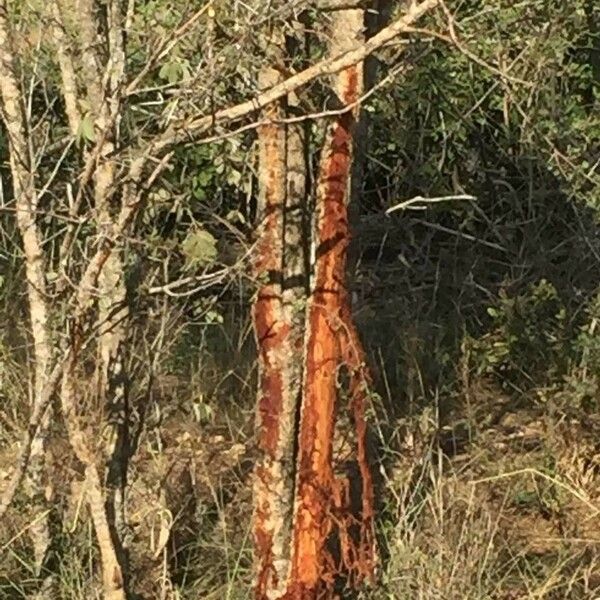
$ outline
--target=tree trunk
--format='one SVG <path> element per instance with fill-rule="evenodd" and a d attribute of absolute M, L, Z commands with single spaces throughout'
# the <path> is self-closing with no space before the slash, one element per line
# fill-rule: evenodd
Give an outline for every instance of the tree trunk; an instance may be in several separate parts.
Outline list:
<path fill-rule="evenodd" d="M 70 443 L 77 458 L 85 468 L 86 496 L 100 554 L 103 594 L 104 600 L 125 600 L 126 596 L 123 571 L 116 548 L 112 527 L 108 517 L 103 483 L 97 465 L 97 458 L 94 449 L 93 434 L 82 425 L 77 414 L 78 398 L 78 377 L 79 351 L 76 342 L 65 366 L 60 394 L 63 413 Z"/>
<path fill-rule="evenodd" d="M 98 231 L 104 234 L 115 225 L 113 213 L 118 204 L 117 183 L 115 177 L 116 166 L 111 156 L 115 152 L 120 106 L 120 88 L 125 70 L 124 43 L 124 13 L 121 0 L 112 0 L 108 5 L 108 57 L 100 57 L 94 49 L 99 46 L 97 36 L 97 18 L 91 0 L 78 0 L 78 7 L 82 20 L 81 33 L 81 69 L 94 126 L 96 139 L 95 153 L 98 163 L 93 175 L 94 197 Z M 123 495 L 125 465 L 127 454 L 127 382 L 124 350 L 128 327 L 129 315 L 127 304 L 123 258 L 123 246 L 119 241 L 108 258 L 99 278 L 98 327 L 100 334 L 99 340 L 98 391 L 111 427 L 111 441 L 108 448 L 109 480 L 110 493 L 117 498 L 116 516 L 123 512 L 122 501 L 117 499 Z M 69 69 L 61 63 L 65 98 L 73 87 L 69 79 Z M 106 71 L 109 75 L 107 82 L 103 83 Z"/>
<path fill-rule="evenodd" d="M 314 270 L 314 284 L 307 308 L 304 384 L 298 444 L 296 504 L 294 518 L 292 572 L 288 598 L 306 598 L 329 597 L 339 576 L 354 582 L 372 574 L 374 557 L 373 538 L 373 498 L 371 477 L 366 454 L 364 408 L 367 382 L 362 349 L 351 320 L 348 294 L 345 283 L 348 245 L 350 241 L 348 210 L 353 166 L 352 162 L 358 111 L 356 104 L 363 90 L 363 69 L 361 63 L 340 72 L 335 78 L 333 87 L 340 106 L 354 106 L 336 119 L 329 129 L 324 142 L 317 185 L 316 252 Z M 353 46 L 362 36 L 363 10 L 345 10 L 337 12 L 332 22 L 330 50 L 333 56 Z M 334 457 L 333 444 L 336 434 L 346 436 L 350 434 L 357 467 L 354 474 L 334 473 L 334 465 L 350 462 L 348 456 Z M 349 377 L 350 419 L 344 419 L 346 408 L 341 403 L 340 369 L 346 369 Z"/>
<path fill-rule="evenodd" d="M 34 381 L 32 412 L 37 412 L 44 397 L 44 391 L 47 381 L 52 349 L 48 323 L 47 292 L 42 234 L 36 220 L 37 196 L 30 152 L 27 137 L 27 121 L 14 68 L 14 54 L 10 37 L 6 3 L 2 2 L 0 6 L 0 88 L 4 119 L 9 141 L 10 163 L 18 226 L 22 238 L 25 261 L 29 310 L 33 343 Z M 41 514 L 34 517 L 30 531 L 33 544 L 37 575 L 41 574 L 51 539 L 44 489 L 45 459 L 45 442 L 51 413 L 47 411 L 43 417 L 39 428 L 32 441 L 28 482 L 29 493 L 33 501 L 34 510 Z"/>
<path fill-rule="evenodd" d="M 284 102 L 271 104 L 264 112 L 264 117 L 272 121 L 259 129 L 259 220 L 257 255 L 253 270 L 260 285 L 253 311 L 254 326 L 259 355 L 259 381 L 257 425 L 261 455 L 255 471 L 254 488 L 254 536 L 256 552 L 256 577 L 255 586 L 257 598 L 281 598 L 284 593 L 289 569 L 291 525 L 294 487 L 294 451 L 297 407 L 300 395 L 301 378 L 302 318 L 305 289 L 305 273 L 302 249 L 302 226 L 305 191 L 304 147 L 300 128 L 275 123 L 285 115 Z M 261 88 L 267 88 L 282 81 L 283 39 L 275 39 L 271 53 L 274 64 L 262 68 L 259 81 Z"/>
<path fill-rule="evenodd" d="M 372 482 L 366 453 L 364 408 L 368 379 L 361 345 L 352 323 L 345 279 L 349 240 L 348 211 L 352 181 L 358 181 L 353 159 L 358 110 L 355 106 L 363 90 L 363 68 L 362 62 L 335 75 L 333 87 L 340 107 L 352 105 L 329 126 L 323 148 L 316 195 L 315 251 L 313 282 L 307 307 L 302 247 L 307 241 L 301 218 L 305 203 L 306 143 L 300 130 L 272 122 L 259 130 L 259 157 L 261 222 L 255 272 L 261 283 L 254 309 L 254 320 L 260 359 L 258 411 L 258 426 L 261 457 L 256 469 L 254 530 L 257 561 L 256 598 L 331 598 L 337 580 L 343 578 L 350 586 L 371 575 L 374 563 Z M 334 57 L 361 41 L 364 10 L 339 11 L 333 19 L 330 52 Z M 280 69 L 265 67 L 260 79 L 263 90 L 281 82 Z M 274 122 L 286 115 L 283 106 L 271 104 L 264 115 Z M 343 390 L 339 380 L 341 369 L 347 372 L 348 385 Z M 341 446 L 334 449 L 335 437 L 352 440 Z M 349 396 L 349 405 L 342 405 L 342 395 Z"/>
<path fill-rule="evenodd" d="M 127 465 L 129 456 L 128 441 L 128 413 L 125 350 L 129 320 L 121 239 L 116 241 L 98 277 L 98 348 L 97 385 L 98 395 L 109 430 L 109 439 L 105 449 L 105 458 L 97 456 L 82 438 L 83 446 L 72 440 L 76 455 L 84 463 L 90 492 L 88 498 L 101 553 L 106 597 L 123 592 L 126 587 L 126 519 L 125 500 Z M 115 199 L 118 195 L 115 174 L 116 166 L 111 156 L 115 152 L 120 105 L 120 90 L 125 68 L 124 45 L 124 14 L 121 0 L 114 0 L 109 3 L 107 13 L 108 57 L 99 54 L 97 16 L 94 3 L 89 0 L 55 0 L 54 14 L 60 19 L 55 35 L 68 121 L 72 135 L 76 135 L 81 118 L 77 108 L 77 85 L 73 58 L 68 49 L 64 29 L 73 24 L 77 15 L 81 22 L 78 31 L 81 86 L 86 92 L 89 111 L 87 117 L 93 121 L 95 145 L 84 154 L 85 162 L 90 165 L 96 163 L 92 176 L 97 229 L 101 236 L 109 236 L 117 223 L 112 213 L 119 208 Z M 73 411 L 77 384 L 74 380 L 62 383 L 63 407 L 71 436 L 80 436 L 81 428 Z M 66 269 L 69 241 L 62 246 L 61 262 Z M 65 378 L 78 377 L 74 363 Z M 98 469 L 97 461 L 106 462 L 106 469 Z M 78 217 L 75 206 L 74 218 Z"/>

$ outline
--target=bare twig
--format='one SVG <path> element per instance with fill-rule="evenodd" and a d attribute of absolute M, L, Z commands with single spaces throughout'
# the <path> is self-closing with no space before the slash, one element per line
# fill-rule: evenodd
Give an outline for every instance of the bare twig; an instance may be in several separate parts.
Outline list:
<path fill-rule="evenodd" d="M 427 197 L 417 196 L 388 208 L 384 213 L 388 215 L 399 210 L 424 210 L 428 207 L 425 205 L 455 200 L 463 200 L 472 201 L 476 200 L 476 197 L 468 194 L 464 194 L 460 195 L 451 195 L 436 197 Z"/>
<path fill-rule="evenodd" d="M 412 221 L 426 227 L 432 229 L 458 237 L 505 253 L 508 252 L 506 248 L 497 244 L 480 239 L 470 234 L 465 233 L 458 230 L 452 229 L 439 224 L 433 223 L 419 219 L 415 219 Z"/>
<path fill-rule="evenodd" d="M 254 98 L 233 106 L 216 111 L 213 115 L 205 115 L 186 119 L 173 123 L 168 129 L 151 140 L 141 153 L 153 155 L 167 151 L 177 144 L 196 141 L 207 131 L 216 126 L 223 126 L 234 123 L 280 99 L 297 89 L 306 85 L 317 78 L 335 74 L 359 62 L 409 29 L 411 25 L 439 4 L 439 0 L 425 0 L 419 4 L 412 5 L 407 13 L 364 43 L 355 45 L 352 49 L 321 61 L 294 75 L 261 93 Z"/>

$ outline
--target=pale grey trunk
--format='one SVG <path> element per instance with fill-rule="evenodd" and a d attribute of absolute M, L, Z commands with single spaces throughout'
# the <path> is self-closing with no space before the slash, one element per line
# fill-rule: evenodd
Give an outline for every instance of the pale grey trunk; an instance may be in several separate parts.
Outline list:
<path fill-rule="evenodd" d="M 126 295 L 122 241 L 117 239 L 98 276 L 98 344 L 97 389 L 100 402 L 103 407 L 109 435 L 105 450 L 106 474 L 102 478 L 94 461 L 101 457 L 88 456 L 95 464 L 87 464 L 86 473 L 101 486 L 94 492 L 93 518 L 99 542 L 116 544 L 113 550 L 117 564 L 125 562 L 125 550 L 127 535 L 125 503 L 126 476 L 129 453 L 128 444 L 127 376 L 124 354 L 129 317 Z M 95 144 L 86 154 L 86 163 L 97 161 L 92 176 L 97 231 L 102 236 L 109 236 L 117 223 L 112 213 L 119 210 L 115 176 L 116 165 L 111 157 L 118 134 L 120 96 L 125 67 L 124 44 L 124 16 L 121 0 L 112 0 L 107 6 L 108 52 L 106 57 L 100 56 L 96 8 L 92 0 L 56 0 L 63 29 L 77 23 L 78 30 L 80 71 L 89 109 L 87 118 L 93 120 Z M 67 105 L 67 113 L 72 133 L 77 134 L 75 127 L 77 123 L 72 98 L 77 92 L 77 85 L 73 78 L 73 58 L 67 53 L 64 35 L 62 30 L 57 38 L 64 93 L 71 101 Z M 106 548 L 101 554 L 108 570 L 115 570 L 110 564 L 111 559 Z M 67 382 L 62 393 L 74 398 L 74 394 L 68 390 L 76 384 Z M 104 516 L 99 514 L 99 497 L 104 497 Z M 109 527 L 111 538 L 97 528 Z M 105 574 L 105 585 L 109 584 Z"/>
<path fill-rule="evenodd" d="M 125 548 L 127 544 L 127 533 L 125 499 L 127 464 L 129 455 L 128 440 L 128 392 L 125 354 L 129 322 L 123 257 L 124 247 L 120 239 L 107 260 L 99 279 L 99 291 L 98 318 L 100 335 L 99 342 L 99 394 L 106 411 L 107 421 L 110 428 L 110 437 L 107 449 L 107 466 L 108 502 L 120 544 Z M 124 43 L 124 10 L 122 0 L 112 0 L 108 5 L 108 54 L 105 61 L 99 60 L 98 55 L 91 51 L 83 56 L 87 82 L 88 98 L 91 105 L 99 107 L 94 113 L 95 124 L 102 139 L 102 146 L 99 153 L 101 160 L 94 177 L 94 191 L 99 231 L 103 232 L 114 225 L 112 211 L 119 200 L 115 197 L 115 165 L 110 156 L 114 149 L 118 133 L 121 86 L 123 82 L 125 66 Z M 92 24 L 96 22 L 90 0 L 79 0 L 81 9 L 88 15 Z M 82 36 L 84 43 L 88 44 L 95 38 L 96 30 L 92 27 L 84 29 Z M 98 66 L 105 63 L 108 80 L 103 84 L 103 70 Z"/>
<path fill-rule="evenodd" d="M 48 314 L 44 254 L 41 231 L 36 220 L 37 197 L 28 136 L 26 115 L 21 99 L 21 95 L 14 69 L 14 56 L 7 14 L 7 4 L 3 0 L 0 4 L 0 87 L 5 125 L 9 141 L 10 163 L 18 226 L 22 239 L 25 261 L 31 333 L 33 341 L 34 378 L 32 412 L 42 403 L 50 363 L 52 346 L 48 325 Z M 28 488 L 36 512 L 30 532 L 33 543 L 37 574 L 41 573 L 50 543 L 50 533 L 47 502 L 44 496 L 45 450 L 46 438 L 51 415 L 47 411 L 32 442 Z"/>
<path fill-rule="evenodd" d="M 279 598 L 286 579 L 289 561 L 289 522 L 291 495 L 292 465 L 286 459 L 294 433 L 290 398 L 285 395 L 282 368 L 290 352 L 287 335 L 282 331 L 285 321 L 282 304 L 283 232 L 283 214 L 285 202 L 285 127 L 273 123 L 261 127 L 258 132 L 258 162 L 259 186 L 258 213 L 259 223 L 255 274 L 259 288 L 254 307 L 254 326 L 259 355 L 259 381 L 257 421 L 260 454 L 255 471 L 253 486 L 254 511 L 253 524 L 255 545 L 257 598 Z M 267 88 L 278 83 L 282 76 L 278 70 L 269 65 L 262 68 L 259 77 L 259 87 Z M 271 120 L 281 119 L 283 113 L 279 102 L 264 111 L 264 117 Z M 279 52 L 275 52 L 278 63 L 280 58 Z"/>
<path fill-rule="evenodd" d="M 122 551 L 126 552 L 128 539 L 126 505 L 127 466 L 130 452 L 128 436 L 129 428 L 128 385 L 125 357 L 129 316 L 126 294 L 122 256 L 123 247 L 119 243 L 106 263 L 99 279 L 100 298 L 98 307 L 101 330 L 100 340 L 99 389 L 105 408 L 110 434 L 106 450 L 107 456 L 107 486 L 109 508 L 113 513 L 114 525 Z"/>
<path fill-rule="evenodd" d="M 102 569 L 103 600 L 126 600 L 126 595 L 124 585 L 124 577 L 119 558 L 116 550 L 106 509 L 103 485 L 97 466 L 97 458 L 93 449 L 94 439 L 93 430 L 86 430 L 77 416 L 78 394 L 77 380 L 78 354 L 74 350 L 69 357 L 64 370 L 60 395 L 63 413 L 70 443 L 77 458 L 85 466 L 86 497 L 99 549 Z"/>
<path fill-rule="evenodd" d="M 54 21 L 53 34 L 59 66 L 61 74 L 62 86 L 62 90 L 65 103 L 65 111 L 69 125 L 69 128 L 72 136 L 77 136 L 79 131 L 81 120 L 81 115 L 80 108 L 78 103 L 79 97 L 72 50 L 68 42 L 63 15 L 58 3 L 59 0 L 54 0 L 52 6 L 52 17 Z"/>

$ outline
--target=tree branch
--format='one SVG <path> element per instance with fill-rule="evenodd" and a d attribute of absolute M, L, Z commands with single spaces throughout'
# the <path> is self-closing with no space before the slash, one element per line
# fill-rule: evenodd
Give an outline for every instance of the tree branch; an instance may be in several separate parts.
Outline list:
<path fill-rule="evenodd" d="M 180 143 L 197 141 L 201 135 L 216 126 L 225 126 L 235 122 L 263 108 L 316 79 L 328 75 L 333 75 L 364 60 L 368 56 L 400 35 L 410 29 L 411 25 L 431 10 L 438 6 L 440 0 L 425 0 L 419 4 L 412 5 L 403 16 L 362 44 L 358 44 L 349 50 L 329 59 L 325 59 L 290 77 L 282 82 L 259 94 L 254 98 L 228 108 L 222 109 L 213 114 L 187 119 L 174 124 L 147 144 L 142 153 L 148 155 L 161 154 Z"/>

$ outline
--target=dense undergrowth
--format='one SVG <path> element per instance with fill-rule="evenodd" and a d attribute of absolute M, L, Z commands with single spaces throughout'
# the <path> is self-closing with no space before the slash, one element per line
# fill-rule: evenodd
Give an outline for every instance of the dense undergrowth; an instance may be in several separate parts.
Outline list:
<path fill-rule="evenodd" d="M 358 227 L 357 243 L 363 247 L 354 282 L 355 312 L 377 376 L 372 402 L 372 437 L 380 499 L 378 527 L 381 559 L 377 589 L 364 592 L 364 598 L 503 598 L 592 598 L 600 587 L 597 519 L 600 471 L 598 393 L 600 366 L 596 338 L 600 265 L 595 256 L 600 249 L 593 216 L 567 202 L 558 188 L 554 195 L 532 204 L 521 218 L 521 201 L 511 205 L 506 198 L 498 217 L 492 215 L 497 198 L 470 215 L 430 212 L 417 219 L 364 215 Z M 157 551 L 156 565 L 140 565 L 137 582 L 154 590 L 173 585 L 160 580 L 163 561 L 175 561 L 180 598 L 248 598 L 251 558 L 249 531 L 254 379 L 253 352 L 245 296 L 232 293 L 217 323 L 186 324 L 180 314 L 172 315 L 168 331 L 175 332 L 163 350 L 150 389 L 146 423 L 132 471 L 134 544 L 148 544 Z M 89 598 L 95 576 L 93 535 L 80 506 L 76 465 L 63 464 L 62 502 L 70 505 L 55 554 L 62 598 Z M 26 536 L 27 520 L 15 507 L 0 567 L 1 597 L 28 597 L 31 558 Z M 28 393 L 19 372 L 19 357 L 3 350 L 3 465 L 8 465 L 22 412 L 18 401 Z M 501 250 L 480 244 L 492 238 L 507 240 L 514 229 L 513 242 Z M 172 513 L 162 514 L 157 500 L 162 493 L 172 498 Z M 470 217 L 475 239 L 461 237 L 461 221 Z M 12 317 L 11 339 L 22 338 L 21 319 Z M 58 440 L 50 453 L 59 464 L 65 451 Z M 15 306 L 4 294 L 3 312 L 14 315 Z M 514 228 L 518 217 L 526 220 L 526 232 Z M 178 551 L 166 551 L 164 533 Z M 433 223 L 454 232 L 431 229 Z"/>

